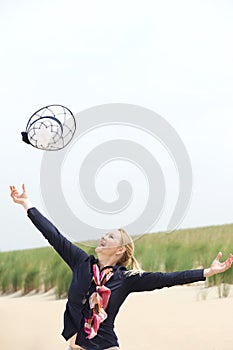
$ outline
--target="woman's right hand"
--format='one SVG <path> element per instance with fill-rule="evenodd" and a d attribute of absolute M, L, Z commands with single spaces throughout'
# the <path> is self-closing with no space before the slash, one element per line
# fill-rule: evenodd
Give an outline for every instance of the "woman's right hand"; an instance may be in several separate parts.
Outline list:
<path fill-rule="evenodd" d="M 28 193 L 27 193 L 25 184 L 23 184 L 22 187 L 22 192 L 20 195 L 19 193 L 15 186 L 10 186 L 10 188 L 11 194 L 10 194 L 12 198 L 15 203 L 20 204 L 27 210 L 31 207 L 32 207 L 31 203 L 29 199 Z"/>

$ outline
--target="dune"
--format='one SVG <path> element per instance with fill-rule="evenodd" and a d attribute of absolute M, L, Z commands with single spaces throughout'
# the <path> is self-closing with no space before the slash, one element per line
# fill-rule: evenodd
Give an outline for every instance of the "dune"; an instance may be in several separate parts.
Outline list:
<path fill-rule="evenodd" d="M 232 289 L 228 298 L 218 298 L 217 287 L 205 289 L 201 284 L 196 286 L 179 286 L 151 292 L 135 293 L 130 295 L 122 306 L 116 320 L 116 329 L 122 350 L 133 350 L 137 349 L 150 350 L 154 349 L 165 350 L 233 350 L 232 329 L 233 320 L 231 312 L 233 304 L 233 296 Z M 68 346 L 61 334 L 63 323 L 63 316 L 66 300 L 56 300 L 52 292 L 47 293 L 23 296 L 19 293 L 0 297 L 0 327 L 1 331 L 0 342 L 0 349 L 15 350 L 67 350 Z"/>

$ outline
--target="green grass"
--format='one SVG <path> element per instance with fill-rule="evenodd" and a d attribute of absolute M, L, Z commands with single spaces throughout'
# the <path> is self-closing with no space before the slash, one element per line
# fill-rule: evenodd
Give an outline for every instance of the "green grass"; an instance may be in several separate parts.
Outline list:
<path fill-rule="evenodd" d="M 169 234 L 163 232 L 145 235 L 136 240 L 135 245 L 136 250 L 135 255 L 144 270 L 149 271 L 165 271 L 169 272 L 202 267 L 208 267 L 218 252 L 222 251 L 224 260 L 228 254 L 233 251 L 233 224 L 228 225 L 215 226 L 191 229 L 178 230 Z M 69 268 L 52 248 L 48 247 L 28 250 L 0 253 L 0 291 L 3 293 L 12 293 L 21 290 L 25 295 L 33 290 L 37 292 L 41 291 L 45 292 L 54 287 L 57 298 L 66 297 L 71 277 L 71 272 Z M 218 286 L 219 296 L 226 296 L 228 292 L 228 285 L 233 283 L 233 269 L 231 269 L 222 274 L 214 276 L 208 279 L 208 286 Z M 93 254 L 95 249 L 84 245 L 79 245 L 89 254 Z"/>

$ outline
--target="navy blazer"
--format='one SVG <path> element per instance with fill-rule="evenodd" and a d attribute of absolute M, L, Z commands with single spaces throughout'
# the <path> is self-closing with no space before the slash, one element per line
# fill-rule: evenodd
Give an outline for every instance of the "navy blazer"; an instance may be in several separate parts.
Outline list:
<path fill-rule="evenodd" d="M 106 310 L 108 317 L 100 326 L 97 335 L 91 339 L 86 338 L 87 334 L 84 331 L 84 318 L 89 318 L 92 314 L 89 306 L 89 296 L 95 291 L 95 286 L 93 279 L 92 266 L 94 262 L 99 262 L 93 255 L 89 255 L 81 249 L 72 243 L 60 233 L 56 227 L 35 208 L 28 209 L 28 216 L 34 224 L 69 266 L 72 271 L 72 279 L 68 293 L 68 299 L 64 316 L 64 328 L 62 333 L 63 337 L 67 340 L 76 333 L 78 333 L 75 343 L 87 350 L 100 350 L 119 345 L 117 337 L 114 331 L 114 321 L 121 305 L 129 294 L 133 292 L 150 291 L 156 289 L 195 282 L 206 279 L 203 275 L 203 269 L 182 271 L 169 273 L 155 272 L 145 272 L 132 274 L 128 273 L 126 268 L 122 266 L 113 266 L 114 274 L 105 285 L 111 290 L 111 294 L 108 306 Z"/>

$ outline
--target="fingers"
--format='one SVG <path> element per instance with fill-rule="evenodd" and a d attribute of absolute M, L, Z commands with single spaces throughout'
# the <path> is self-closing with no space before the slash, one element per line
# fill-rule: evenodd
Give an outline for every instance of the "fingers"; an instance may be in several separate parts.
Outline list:
<path fill-rule="evenodd" d="M 10 195 L 13 199 L 18 193 L 18 192 L 16 188 L 14 187 L 16 186 L 11 185 L 10 187 L 11 193 Z"/>
<path fill-rule="evenodd" d="M 26 187 L 25 184 L 22 184 L 22 188 L 24 193 L 28 192 L 26 191 Z"/>
<path fill-rule="evenodd" d="M 222 252 L 219 252 L 216 257 L 216 261 L 217 259 L 219 261 L 222 256 Z"/>
<path fill-rule="evenodd" d="M 10 188 L 11 194 L 14 193 L 18 193 L 18 191 L 14 185 L 10 185 Z M 23 193 L 26 193 L 27 192 L 26 187 L 25 183 L 24 185 L 23 183 L 22 186 Z"/>
<path fill-rule="evenodd" d="M 233 255 L 231 254 L 230 253 L 226 261 L 228 266 L 230 267 L 232 265 L 233 261 Z"/>
<path fill-rule="evenodd" d="M 20 197 L 19 193 L 15 186 L 14 185 L 10 185 L 10 192 L 11 190 L 10 196 L 12 197 L 13 201 L 17 203 Z"/>
<path fill-rule="evenodd" d="M 223 272 L 229 269 L 230 268 L 231 268 L 233 261 L 233 255 L 231 254 L 229 254 L 228 258 L 221 264 L 222 266 L 222 272 Z"/>
<path fill-rule="evenodd" d="M 10 184 L 10 188 L 11 192 L 15 190 L 16 190 L 15 186 L 11 185 Z"/>

